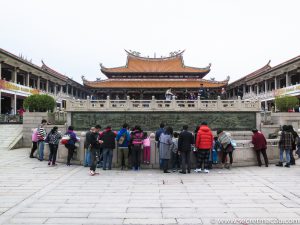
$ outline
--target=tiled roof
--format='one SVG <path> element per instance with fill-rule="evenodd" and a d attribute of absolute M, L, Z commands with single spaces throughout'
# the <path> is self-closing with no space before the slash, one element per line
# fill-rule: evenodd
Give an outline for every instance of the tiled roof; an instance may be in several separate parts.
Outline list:
<path fill-rule="evenodd" d="M 65 81 L 69 79 L 68 77 L 54 70 L 49 67 L 42 61 L 42 64 L 41 69 L 48 72 L 61 79 L 65 80 Z"/>
<path fill-rule="evenodd" d="M 299 60 L 300 60 L 300 55 L 288 60 L 273 67 L 270 66 L 270 62 L 269 60 L 268 64 L 257 70 L 237 80 L 230 84 L 228 85 L 231 87 L 238 86 L 240 82 L 244 82 L 248 81 L 253 80 L 253 79 L 276 70 L 280 68 L 295 62 Z"/>
<path fill-rule="evenodd" d="M 163 58 L 149 58 L 141 57 L 130 54 L 128 54 L 127 58 L 127 62 L 126 66 L 120 67 L 111 68 L 107 68 L 101 65 L 101 70 L 105 75 L 113 73 L 188 73 L 199 74 L 203 75 L 202 77 L 207 74 L 210 70 L 210 66 L 204 68 L 200 68 L 185 66 L 183 60 L 182 53 L 171 57 Z"/>
<path fill-rule="evenodd" d="M 246 80 L 248 80 L 254 77 L 255 77 L 260 74 L 268 71 L 272 68 L 270 65 L 270 60 L 265 66 L 247 75 L 246 76 Z"/>
<path fill-rule="evenodd" d="M 270 60 L 266 65 L 245 76 L 244 76 L 241 78 L 229 84 L 229 87 L 234 87 L 240 85 L 241 83 L 245 83 L 246 81 L 259 75 L 270 70 L 272 67 L 270 65 Z"/>
<path fill-rule="evenodd" d="M 220 82 L 213 81 L 201 79 L 150 79 L 152 80 L 146 79 L 106 79 L 108 80 L 96 81 L 84 81 L 84 85 L 89 87 L 96 88 L 199 88 L 201 83 L 205 87 L 209 88 L 222 87 L 226 85 L 228 81 L 224 81 Z"/>

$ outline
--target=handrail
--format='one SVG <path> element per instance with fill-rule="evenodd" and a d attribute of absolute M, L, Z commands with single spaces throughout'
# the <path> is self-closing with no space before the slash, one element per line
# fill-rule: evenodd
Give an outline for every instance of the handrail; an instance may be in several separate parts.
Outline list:
<path fill-rule="evenodd" d="M 150 100 L 131 100 L 128 98 L 125 100 L 111 100 L 109 97 L 105 100 L 93 100 L 89 99 L 85 100 L 79 100 L 71 99 L 67 101 L 66 111 L 72 112 L 73 111 L 247 111 L 260 112 L 260 100 L 241 100 L 240 96 L 237 100 L 222 100 L 219 96 L 217 100 L 202 100 L 199 98 L 196 100 L 158 100 L 154 99 L 154 97 Z"/>

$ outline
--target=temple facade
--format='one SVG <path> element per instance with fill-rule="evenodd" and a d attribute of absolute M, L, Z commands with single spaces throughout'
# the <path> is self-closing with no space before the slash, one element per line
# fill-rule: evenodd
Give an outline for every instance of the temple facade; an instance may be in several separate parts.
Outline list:
<path fill-rule="evenodd" d="M 227 87 L 227 94 L 228 99 L 237 99 L 239 95 L 245 100 L 252 100 L 256 99 L 261 101 L 261 109 L 268 111 L 275 110 L 275 98 L 279 96 L 287 95 L 294 96 L 298 97 L 300 100 L 300 55 L 295 57 L 277 65 L 273 67 L 270 65 L 270 61 L 265 65 L 257 70 L 231 83 Z"/>
<path fill-rule="evenodd" d="M 0 112 L 1 110 L 0 119 L 0 123 L 2 120 L 2 115 L 15 115 L 23 106 L 23 102 L 25 98 L 33 94 L 48 94 L 54 98 L 59 108 L 65 108 L 67 99 L 86 99 L 90 92 L 81 84 L 49 67 L 42 60 L 42 66 L 35 65 L 30 61 L 21 56 L 17 56 L 5 50 L 0 48 Z"/>
<path fill-rule="evenodd" d="M 221 89 L 227 85 L 229 79 L 220 82 L 212 80 L 203 79 L 210 71 L 210 65 L 204 68 L 185 66 L 183 59 L 183 51 L 171 53 L 169 57 L 152 58 L 146 57 L 142 57 L 139 53 L 125 50 L 127 54 L 127 61 L 125 66 L 112 68 L 108 68 L 101 64 L 100 63 L 101 72 L 109 79 L 93 81 L 89 81 L 82 77 L 84 86 L 90 90 L 94 99 L 105 99 L 108 97 L 111 99 L 126 99 L 128 95 L 130 99 L 150 99 L 154 96 L 155 99 L 164 99 L 166 91 L 170 88 L 177 99 L 197 98 L 200 87 L 202 88 L 210 94 L 210 98 L 216 99 L 221 92 Z"/>

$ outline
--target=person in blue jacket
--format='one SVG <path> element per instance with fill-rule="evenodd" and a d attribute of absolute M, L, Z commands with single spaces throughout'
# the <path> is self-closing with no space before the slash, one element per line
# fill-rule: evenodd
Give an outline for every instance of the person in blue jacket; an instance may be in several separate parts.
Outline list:
<path fill-rule="evenodd" d="M 124 123 L 122 128 L 118 131 L 116 138 L 117 143 L 118 147 L 118 165 L 120 166 L 121 170 L 126 169 L 124 170 L 128 170 L 129 167 L 128 160 L 129 162 L 128 157 L 129 151 L 128 146 L 130 141 L 130 137 L 129 126 L 127 123 Z"/>

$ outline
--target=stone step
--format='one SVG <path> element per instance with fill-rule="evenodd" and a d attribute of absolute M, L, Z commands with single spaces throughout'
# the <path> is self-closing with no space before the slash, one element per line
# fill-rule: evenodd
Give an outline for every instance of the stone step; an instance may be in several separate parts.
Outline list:
<path fill-rule="evenodd" d="M 22 132 L 23 128 L 23 126 L 22 124 L 18 124 L 12 125 L 1 124 L 0 127 L 0 141 L 1 145 L 0 150 L 9 150 L 9 146 L 13 144 L 17 137 L 19 137 Z"/>

